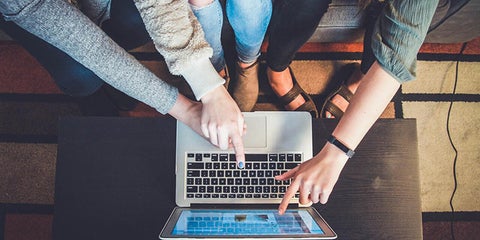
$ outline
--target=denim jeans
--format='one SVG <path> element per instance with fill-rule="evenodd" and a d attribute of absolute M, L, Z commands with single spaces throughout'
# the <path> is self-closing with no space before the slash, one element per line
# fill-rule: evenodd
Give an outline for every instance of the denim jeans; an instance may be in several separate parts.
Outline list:
<path fill-rule="evenodd" d="M 246 63 L 250 63 L 255 62 L 260 55 L 260 49 L 271 18 L 272 10 L 272 0 L 226 0 L 226 15 L 231 25 L 235 35 L 236 50 L 239 61 Z M 210 5 L 200 8 L 192 7 L 193 11 L 203 28 L 207 42 L 210 44 L 214 52 L 211 61 L 217 71 L 219 71 L 225 67 L 225 62 L 224 53 L 221 41 L 221 36 L 223 21 L 223 14 L 222 7 L 219 0 L 214 0 Z"/>
<path fill-rule="evenodd" d="M 92 94 L 104 85 L 104 81 L 90 70 L 60 50 L 39 38 L 21 28 L 13 22 L 6 21 L 0 16 L 0 27 L 11 37 L 23 46 L 49 73 L 59 88 L 65 93 L 72 96 L 87 96 Z M 134 1 L 116 0 L 112 0 L 110 19 L 104 22 L 102 27 L 105 32 L 122 47 L 128 50 L 142 45 L 151 40 L 145 28 L 142 20 L 133 2 Z"/>

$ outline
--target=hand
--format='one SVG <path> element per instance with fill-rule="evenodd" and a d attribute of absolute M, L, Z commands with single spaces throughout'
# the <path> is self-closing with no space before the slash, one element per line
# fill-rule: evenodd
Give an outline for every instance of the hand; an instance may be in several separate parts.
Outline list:
<path fill-rule="evenodd" d="M 332 191 L 334 186 L 337 181 L 341 171 L 349 158 L 345 154 L 345 153 L 330 144 L 327 143 L 321 151 L 316 156 L 283 174 L 275 177 L 274 179 L 284 181 L 292 178 L 292 182 L 285 194 L 279 206 L 279 214 L 283 214 L 286 210 L 291 198 L 299 191 L 300 195 L 299 202 L 304 205 L 309 203 L 309 202 L 325 204 L 328 200 L 329 196 Z"/>
<path fill-rule="evenodd" d="M 201 102 L 193 101 L 181 94 L 179 94 L 176 102 L 172 108 L 169 112 L 169 114 L 189 127 L 201 136 L 209 140 L 203 133 L 201 127 L 202 106 Z"/>
<path fill-rule="evenodd" d="M 222 85 L 209 92 L 201 98 L 203 104 L 201 120 L 201 128 L 202 132 L 210 141 L 213 144 L 224 150 L 233 147 L 236 154 L 237 165 L 241 168 L 243 168 L 245 160 L 243 141 L 242 136 L 246 131 L 246 127 L 243 116 L 238 107 L 227 91 Z"/>

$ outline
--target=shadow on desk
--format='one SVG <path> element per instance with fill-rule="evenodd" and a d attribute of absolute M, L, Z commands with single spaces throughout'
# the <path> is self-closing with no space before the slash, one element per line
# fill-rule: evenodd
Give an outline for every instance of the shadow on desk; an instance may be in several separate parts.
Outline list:
<path fill-rule="evenodd" d="M 72 118 L 60 119 L 59 130 L 53 233 L 54 239 L 156 239 L 175 204 L 175 120 L 171 118 Z M 315 206 L 338 234 L 339 239 L 422 239 L 422 231 L 416 127 L 416 120 L 394 119 L 380 119 L 373 127 L 359 146 L 356 155 L 347 163 L 327 204 Z M 329 134 L 336 124 L 335 120 L 313 119 L 314 154 L 318 152 L 325 142 L 325 137 Z"/>

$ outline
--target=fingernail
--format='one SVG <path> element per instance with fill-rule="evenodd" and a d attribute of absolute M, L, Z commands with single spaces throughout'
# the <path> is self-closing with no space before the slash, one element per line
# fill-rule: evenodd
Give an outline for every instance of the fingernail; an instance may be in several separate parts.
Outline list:
<path fill-rule="evenodd" d="M 244 168 L 244 163 L 243 162 L 239 162 L 238 165 L 239 168 L 242 169 Z"/>

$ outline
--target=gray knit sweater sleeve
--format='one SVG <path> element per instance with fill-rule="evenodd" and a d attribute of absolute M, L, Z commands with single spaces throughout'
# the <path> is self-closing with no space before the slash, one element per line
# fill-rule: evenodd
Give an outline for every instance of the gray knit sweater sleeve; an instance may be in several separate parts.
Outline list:
<path fill-rule="evenodd" d="M 64 1 L 46 0 L 1 0 L 0 9 L 6 20 L 12 20 L 21 27 L 56 47 L 63 51 L 92 71 L 103 80 L 116 88 L 154 108 L 162 114 L 167 113 L 175 103 L 178 95 L 178 90 L 161 80 L 107 36 L 103 31 L 77 9 Z"/>

